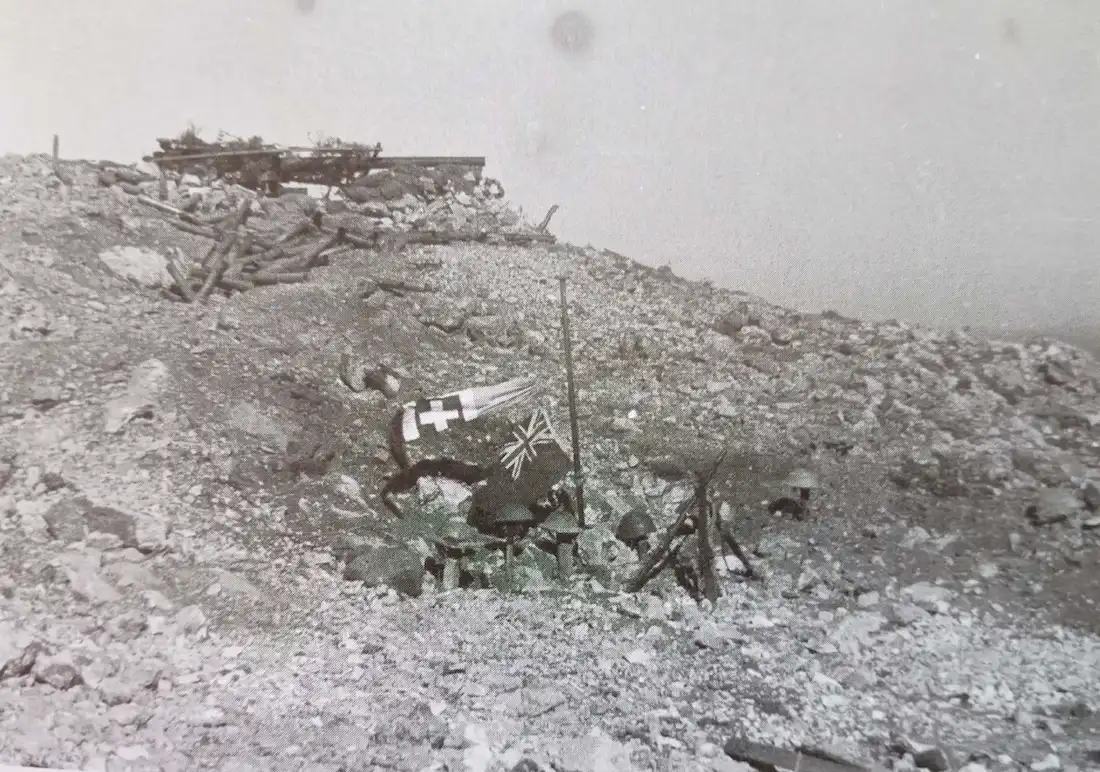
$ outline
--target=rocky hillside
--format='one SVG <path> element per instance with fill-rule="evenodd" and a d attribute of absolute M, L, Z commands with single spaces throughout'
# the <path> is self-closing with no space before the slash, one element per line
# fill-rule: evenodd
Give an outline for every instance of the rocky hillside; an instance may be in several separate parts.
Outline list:
<path fill-rule="evenodd" d="M 252 201 L 244 190 L 177 183 L 162 203 L 198 218 L 196 228 L 139 200 L 163 188 L 130 171 L 103 179 L 104 165 L 7 156 L 0 167 L 0 764 L 90 769 L 197 769 L 748 770 L 722 749 L 731 738 L 828 753 L 867 768 L 1086 770 L 1100 764 L 1100 612 L 1100 396 L 1100 368 L 1092 357 L 1051 339 L 1005 344 L 914 327 L 797 312 L 743 293 L 692 282 L 596 248 L 510 240 L 504 233 L 538 233 L 486 192 L 403 187 L 398 209 L 348 199 L 333 207 L 297 196 Z M 538 549 L 525 550 L 521 592 L 466 588 L 442 593 L 429 571 L 410 585 L 407 556 L 431 545 L 383 507 L 376 493 L 395 468 L 386 447 L 386 422 L 404 401 L 532 374 L 558 431 L 568 431 L 557 276 L 568 275 L 589 519 L 573 579 L 560 582 Z M 620 516 L 641 504 L 666 524 L 689 490 L 669 474 L 670 459 L 727 449 L 714 488 L 764 579 L 747 581 L 733 556 L 719 562 L 723 593 L 717 604 L 695 604 L 668 571 L 637 594 L 621 590 L 638 558 L 613 535 Z M 296 223 L 321 212 L 318 238 L 340 226 L 353 240 L 331 245 L 293 282 L 212 284 L 208 299 L 185 303 L 167 266 L 198 270 L 212 250 L 208 230 L 245 204 L 256 257 Z M 787 472 L 809 465 L 823 482 L 806 521 L 769 512 Z M 405 511 L 464 516 L 471 491 L 441 479 L 404 496 Z M 368 387 L 362 373 L 380 369 L 391 375 L 382 391 Z M 416 233 L 467 233 L 470 237 L 429 245 Z"/>

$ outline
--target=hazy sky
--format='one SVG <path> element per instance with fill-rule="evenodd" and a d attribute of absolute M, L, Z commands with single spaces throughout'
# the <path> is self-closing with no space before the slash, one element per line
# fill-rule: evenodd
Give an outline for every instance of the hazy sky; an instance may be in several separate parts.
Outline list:
<path fill-rule="evenodd" d="M 179 134 L 191 120 L 212 140 L 219 129 L 285 144 L 306 144 L 308 132 L 383 144 L 385 154 L 484 154 L 510 196 L 538 220 L 551 203 L 561 204 L 552 227 L 565 240 L 592 244 L 806 309 L 947 323 L 1089 325 L 1100 329 L 1100 7 L 1098 0 L 694 0 L 681 6 L 640 0 L 401 0 L 317 0 L 308 14 L 293 0 L 188 0 L 179 4 L 141 0 L 0 0 L 0 151 L 48 152 L 53 132 L 61 136 L 62 156 L 134 161 L 155 149 L 155 137 Z M 595 34 L 586 53 L 572 56 L 551 44 L 553 19 L 572 8 L 588 14 Z"/>

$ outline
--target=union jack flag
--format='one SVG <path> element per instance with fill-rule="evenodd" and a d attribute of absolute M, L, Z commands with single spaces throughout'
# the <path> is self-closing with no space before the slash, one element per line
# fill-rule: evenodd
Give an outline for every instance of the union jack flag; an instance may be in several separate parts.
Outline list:
<path fill-rule="evenodd" d="M 531 413 L 526 426 L 515 425 L 512 434 L 513 439 L 504 446 L 499 455 L 500 464 L 510 472 L 513 480 L 518 480 L 522 474 L 527 463 L 535 460 L 539 445 L 553 444 L 561 447 L 543 407 Z"/>
<path fill-rule="evenodd" d="M 513 423 L 510 439 L 502 447 L 488 479 L 474 491 L 474 504 L 485 512 L 498 512 L 505 504 L 516 503 L 529 506 L 544 498 L 550 489 L 564 478 L 571 466 L 571 460 L 553 430 L 544 408 L 538 408 L 524 423 Z"/>

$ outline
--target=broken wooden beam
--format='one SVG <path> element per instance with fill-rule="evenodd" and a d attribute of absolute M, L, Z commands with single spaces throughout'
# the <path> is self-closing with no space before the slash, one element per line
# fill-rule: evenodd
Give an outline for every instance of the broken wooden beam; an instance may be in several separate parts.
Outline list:
<path fill-rule="evenodd" d="M 205 301 L 209 297 L 214 287 L 221 278 L 228 266 L 228 259 L 223 255 L 218 255 L 217 260 L 205 280 L 197 295 L 197 299 Z"/>
<path fill-rule="evenodd" d="M 512 243 L 529 243 L 533 242 L 548 243 L 554 243 L 557 239 L 552 234 L 539 232 L 527 232 L 523 233 L 513 232 L 507 232 L 502 234 L 505 241 Z"/>
<path fill-rule="evenodd" d="M 208 238 L 216 240 L 219 238 L 219 234 L 212 228 L 205 226 L 194 224 L 192 222 L 181 220 L 169 220 L 168 223 L 179 230 Z"/>
<path fill-rule="evenodd" d="M 694 497 L 690 497 L 681 504 L 678 518 L 666 531 L 659 546 L 647 553 L 638 568 L 633 578 L 627 583 L 626 588 L 627 592 L 638 592 L 661 570 L 675 551 L 672 544 L 681 533 L 691 514 L 691 507 L 694 502 Z"/>
<path fill-rule="evenodd" d="M 205 223 L 197 217 L 179 208 L 166 203 L 162 201 L 158 201 L 139 193 L 134 198 L 140 203 L 163 213 L 173 215 L 183 222 L 198 226 L 206 225 Z"/>
<path fill-rule="evenodd" d="M 186 302 L 191 303 L 195 301 L 195 296 L 184 273 L 180 269 L 172 255 L 168 255 L 166 259 L 166 267 L 169 274 L 173 280 L 176 287 Z"/>
<path fill-rule="evenodd" d="M 301 236 L 307 235 L 316 229 L 314 221 L 310 219 L 304 219 L 275 239 L 274 243 L 276 247 L 294 240 Z"/>
<path fill-rule="evenodd" d="M 249 252 L 253 238 L 250 232 L 242 228 L 239 235 L 233 258 L 228 261 L 228 266 L 223 274 L 222 278 L 235 279 L 242 273 L 245 263 L 249 261 Z"/>
<path fill-rule="evenodd" d="M 346 233 L 345 229 L 341 227 L 333 235 L 316 246 L 305 259 L 303 269 L 307 273 L 313 268 L 317 266 L 322 254 L 335 247 L 340 245 L 344 240 Z"/>
<path fill-rule="evenodd" d="M 701 594 L 712 604 L 716 602 L 721 590 L 714 566 L 714 552 L 711 540 L 711 519 L 712 511 L 708 488 L 709 482 L 701 479 L 696 482 L 695 496 L 698 502 L 697 545 L 696 568 Z"/>
<path fill-rule="evenodd" d="M 550 207 L 542 222 L 537 227 L 538 232 L 545 232 L 554 214 L 559 210 L 559 204 L 555 204 Z"/>
<path fill-rule="evenodd" d="M 234 290 L 240 292 L 246 291 L 256 286 L 253 282 L 240 276 L 231 278 L 223 276 L 218 282 L 218 287 L 229 290 Z"/>
<path fill-rule="evenodd" d="M 368 163 L 373 168 L 390 168 L 403 165 L 428 167 L 449 166 L 466 166 L 482 168 L 486 165 L 486 157 L 446 156 L 390 156 L 373 158 Z"/>
<path fill-rule="evenodd" d="M 374 281 L 378 289 L 395 294 L 399 294 L 407 292 L 414 293 L 427 293 L 435 290 L 427 285 L 411 284 L 400 280 L 394 281 L 382 280 L 381 279 Z"/>
<path fill-rule="evenodd" d="M 175 151 L 166 152 L 162 151 L 157 152 L 152 155 L 143 157 L 143 162 L 162 163 L 182 163 L 219 158 L 269 156 L 284 154 L 286 150 L 275 148 L 261 148 L 257 149 L 227 150 L 202 153 L 190 153 Z"/>
<path fill-rule="evenodd" d="M 273 273 L 269 273 L 265 271 L 258 271 L 249 277 L 256 286 L 260 286 L 280 284 L 301 283 L 306 281 L 309 277 L 309 273 L 304 271 Z"/>
<path fill-rule="evenodd" d="M 369 235 L 348 231 L 344 236 L 346 242 L 354 247 L 362 249 L 371 249 L 377 246 L 378 240 L 377 233 Z"/>

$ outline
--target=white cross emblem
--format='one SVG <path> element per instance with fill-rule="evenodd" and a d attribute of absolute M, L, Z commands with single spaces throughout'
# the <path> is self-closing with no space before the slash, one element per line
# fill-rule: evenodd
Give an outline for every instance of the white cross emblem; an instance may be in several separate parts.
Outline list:
<path fill-rule="evenodd" d="M 429 405 L 429 411 L 419 414 L 419 423 L 422 425 L 433 425 L 437 432 L 444 432 L 448 427 L 448 421 L 461 418 L 461 412 L 456 410 L 444 410 L 442 400 L 430 400 Z"/>

